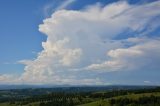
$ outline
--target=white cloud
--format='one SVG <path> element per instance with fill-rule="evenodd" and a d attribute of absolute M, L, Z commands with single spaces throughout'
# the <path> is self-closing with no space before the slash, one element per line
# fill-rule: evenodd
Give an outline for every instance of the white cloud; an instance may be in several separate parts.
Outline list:
<path fill-rule="evenodd" d="M 147 80 L 143 82 L 146 83 L 148 84 L 151 83 L 151 82 Z"/>
<path fill-rule="evenodd" d="M 57 6 L 56 2 L 57 2 L 59 1 L 55 1 L 53 0 L 53 1 L 45 5 L 44 4 L 43 11 L 43 12 L 46 17 L 50 16 L 50 12 L 51 13 L 58 10 L 64 9 L 71 5 L 73 3 L 77 1 L 75 0 L 64 0 L 61 4 Z"/>
<path fill-rule="evenodd" d="M 32 60 L 21 60 L 16 63 L 18 63 L 26 65 L 32 64 Z"/>
<path fill-rule="evenodd" d="M 75 0 L 65 0 L 61 5 L 56 8 L 56 10 L 59 10 L 67 8 L 68 6 L 77 1 Z"/>
<path fill-rule="evenodd" d="M 14 84 L 12 83 L 16 84 L 21 83 L 23 82 L 18 78 L 17 77 L 17 76 L 12 74 L 13 75 L 4 74 L 2 75 L 0 75 L 0 84 Z M 20 76 L 18 76 L 18 77 L 19 77 Z"/>
<path fill-rule="evenodd" d="M 107 54 L 110 58 L 109 60 L 105 61 L 100 64 L 93 64 L 85 68 L 88 70 L 108 71 L 116 71 L 133 70 L 141 70 L 139 69 L 151 70 L 151 69 L 153 70 L 160 69 L 159 62 L 160 64 L 160 55 L 159 57 L 160 51 L 160 39 L 153 39 L 147 40 L 149 39 L 140 40 L 137 38 L 138 39 L 133 41 L 142 41 L 137 44 L 128 48 L 120 48 L 112 50 L 110 50 Z M 147 66 L 147 69 L 146 68 Z"/>
<path fill-rule="evenodd" d="M 147 23 L 149 23 L 152 18 L 160 14 L 159 10 L 160 8 L 160 1 L 159 1 L 144 5 L 130 5 L 125 2 L 119 2 L 111 4 L 101 7 L 100 5 L 90 6 L 88 8 L 81 10 L 59 10 L 53 13 L 51 17 L 44 20 L 44 24 L 39 25 L 39 31 L 43 33 L 47 36 L 47 40 L 42 43 L 43 50 L 38 54 L 37 58 L 33 60 L 21 61 L 19 62 L 26 65 L 24 70 L 25 71 L 20 78 L 21 81 L 25 81 L 27 83 L 41 83 L 64 84 L 101 84 L 107 83 L 98 78 L 93 78 L 92 74 L 97 71 L 102 70 L 114 71 L 121 70 L 125 68 L 140 68 L 150 63 L 153 56 L 156 60 L 156 64 L 160 60 L 158 55 L 159 51 L 159 40 L 147 38 L 129 38 L 126 40 L 112 40 L 116 37 L 121 35 L 119 34 L 129 29 L 133 31 L 140 32 L 145 29 Z M 130 43 L 133 45 L 126 48 L 126 44 Z M 84 69 L 86 67 L 84 71 L 72 71 L 75 70 Z M 95 72 L 91 71 L 86 71 L 86 69 L 89 70 L 91 69 L 96 70 Z M 65 7 L 69 4 L 67 3 L 60 8 Z M 138 64 L 140 66 L 134 66 Z M 152 67 L 155 68 L 156 65 Z M 148 63 L 145 62 L 148 61 Z"/>

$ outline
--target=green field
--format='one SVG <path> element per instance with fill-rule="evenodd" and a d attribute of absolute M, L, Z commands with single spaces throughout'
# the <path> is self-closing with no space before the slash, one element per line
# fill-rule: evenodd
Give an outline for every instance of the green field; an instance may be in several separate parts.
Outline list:
<path fill-rule="evenodd" d="M 112 99 L 117 99 L 124 98 L 135 99 L 135 100 L 141 97 L 148 97 L 153 95 L 154 96 L 160 96 L 160 92 L 156 92 L 152 93 L 148 93 L 136 94 L 132 94 L 123 96 L 119 96 L 106 99 L 102 100 L 100 100 L 93 102 L 85 104 L 79 105 L 77 106 L 110 106 L 109 100 Z"/>

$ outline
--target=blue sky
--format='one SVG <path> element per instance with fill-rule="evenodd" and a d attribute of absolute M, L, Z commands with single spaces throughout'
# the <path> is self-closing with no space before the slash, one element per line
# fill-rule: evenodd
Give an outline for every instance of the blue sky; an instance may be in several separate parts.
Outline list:
<path fill-rule="evenodd" d="M 17 61 L 22 59 L 27 58 L 31 59 L 35 57 L 35 54 L 31 52 L 37 52 L 41 50 L 42 48 L 40 44 L 41 44 L 41 42 L 45 40 L 45 36 L 44 36 L 37 30 L 40 23 L 42 23 L 43 18 L 44 18 L 42 9 L 45 4 L 45 2 L 36 3 L 38 2 L 36 1 L 24 1 L 18 0 L 14 1 L 6 0 L 2 0 L 0 4 L 1 9 L 0 10 L 0 18 L 1 16 L 0 25 L 1 30 L 0 33 L 0 40 L 1 44 L 0 47 L 1 51 L 0 56 L 0 68 L 1 74 L 6 73 L 11 73 L 11 72 L 20 74 L 19 73 L 23 72 L 23 66 L 19 64 L 15 64 Z"/>
<path fill-rule="evenodd" d="M 16 0 L 12 1 L 8 0 L 0 0 L 0 51 L 0 83 L 4 84 L 8 83 L 15 84 L 22 84 L 20 83 L 32 84 L 98 84 L 102 85 L 107 84 L 125 84 L 134 85 L 139 84 L 160 85 L 160 69 L 159 65 L 160 61 L 159 51 L 160 37 L 160 12 L 158 11 L 160 3 L 158 0 L 125 0 L 121 1 L 117 0 L 28 0 L 24 1 L 20 0 Z"/>

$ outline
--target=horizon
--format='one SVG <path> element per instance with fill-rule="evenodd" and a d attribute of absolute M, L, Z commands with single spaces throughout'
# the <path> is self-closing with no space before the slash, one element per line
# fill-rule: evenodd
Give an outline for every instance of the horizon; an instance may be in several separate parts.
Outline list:
<path fill-rule="evenodd" d="M 124 89 L 122 90 L 131 89 L 146 89 L 155 88 L 159 88 L 160 86 L 156 85 L 0 85 L 0 91 L 7 90 L 15 90 L 19 89 L 17 90 L 24 89 L 56 89 L 63 88 L 61 89 L 68 88 L 66 89 L 71 88 L 80 88 L 84 89 L 91 88 L 93 89 L 98 88 L 107 90 L 111 89 L 109 90 L 120 89 Z"/>
<path fill-rule="evenodd" d="M 135 86 L 133 85 L 148 86 L 160 86 L 160 10 L 160 0 L 86 0 L 30 0 L 24 1 L 16 0 L 12 1 L 8 0 L 0 0 L 0 18 L 1 16 L 0 25 L 0 51 L 0 85 L 35 85 L 61 86 L 65 85 L 72 86 L 76 85 L 79 86 L 83 85 L 86 86 L 101 86 L 124 85 Z"/>

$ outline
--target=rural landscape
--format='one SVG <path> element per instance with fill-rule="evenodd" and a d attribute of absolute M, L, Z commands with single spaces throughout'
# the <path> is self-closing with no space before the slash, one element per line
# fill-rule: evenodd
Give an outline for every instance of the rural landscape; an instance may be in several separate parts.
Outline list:
<path fill-rule="evenodd" d="M 0 106 L 160 106 L 160 0 L 0 0 Z"/>
<path fill-rule="evenodd" d="M 82 87 L 64 87 L 44 88 L 38 88 L 18 89 L 4 90 L 0 90 L 0 106 L 159 106 L 160 102 L 160 87 L 150 86 L 103 86 L 99 87 L 93 86 L 87 87 L 80 86 Z"/>

